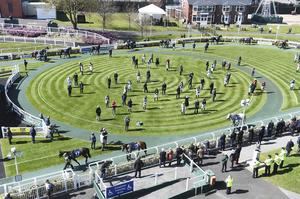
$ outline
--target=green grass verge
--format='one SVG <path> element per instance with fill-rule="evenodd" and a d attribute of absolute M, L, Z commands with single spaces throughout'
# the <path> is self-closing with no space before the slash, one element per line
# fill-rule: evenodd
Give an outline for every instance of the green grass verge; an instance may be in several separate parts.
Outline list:
<path fill-rule="evenodd" d="M 236 61 L 238 56 L 242 56 L 244 66 L 252 68 L 255 67 L 257 71 L 267 77 L 275 83 L 283 94 L 283 104 L 281 109 L 286 110 L 294 107 L 298 107 L 298 103 L 300 99 L 300 94 L 298 90 L 290 91 L 289 88 L 289 83 L 292 79 L 296 80 L 297 90 L 299 86 L 298 82 L 300 82 L 300 78 L 296 70 L 296 65 L 293 60 L 295 51 L 291 50 L 284 50 L 274 47 L 252 46 L 252 47 L 240 45 L 238 46 L 213 46 L 212 49 L 214 49 L 213 54 L 226 58 L 230 58 Z"/>
<path fill-rule="evenodd" d="M 21 43 L 7 42 L 1 43 L 0 41 L 0 53 L 4 53 L 21 52 L 31 52 L 35 50 L 40 50 L 46 47 L 52 48 L 54 46 L 50 45 L 37 44 L 31 43 Z"/>
<path fill-rule="evenodd" d="M 131 120 L 130 131 L 127 135 L 155 135 L 182 134 L 198 133 L 209 129 L 211 130 L 231 123 L 225 119 L 227 114 L 233 112 L 241 112 L 240 101 L 246 97 L 249 84 L 252 80 L 249 76 L 236 70 L 232 70 L 232 75 L 231 84 L 227 87 L 223 87 L 223 81 L 226 71 L 221 70 L 220 62 L 218 65 L 218 69 L 214 74 L 213 80 L 206 79 L 205 69 L 205 59 L 198 58 L 198 53 L 190 53 L 186 56 L 179 53 L 175 55 L 172 50 L 162 50 L 154 53 L 154 57 L 159 56 L 161 64 L 158 68 L 152 66 L 151 73 L 152 81 L 148 86 L 150 93 L 147 94 L 143 93 L 143 83 L 135 83 L 137 70 L 131 64 L 131 55 L 114 55 L 112 59 L 105 56 L 97 56 L 91 57 L 82 61 L 87 69 L 89 61 L 94 62 L 94 69 L 95 73 L 91 74 L 79 75 L 79 81 L 83 81 L 86 85 L 84 94 L 80 94 L 78 88 L 73 88 L 73 97 L 67 97 L 66 80 L 67 76 L 72 76 L 75 72 L 79 72 L 78 62 L 69 62 L 58 67 L 53 68 L 41 74 L 35 79 L 31 83 L 26 93 L 30 101 L 39 111 L 56 119 L 78 127 L 93 130 L 97 130 L 101 127 L 107 127 L 111 133 L 124 133 L 124 117 L 130 114 Z M 104 101 L 104 96 L 109 94 L 111 100 L 115 99 L 118 105 L 121 105 L 121 97 L 124 86 L 130 79 L 133 83 L 133 91 L 129 92 L 128 99 L 131 98 L 134 104 L 133 109 L 133 113 L 128 114 L 127 107 L 117 107 L 117 118 L 112 118 L 111 109 L 105 108 Z M 195 87 L 199 85 L 200 77 L 205 77 L 206 82 L 205 89 L 201 93 L 200 102 L 204 97 L 208 99 L 207 110 L 198 114 L 193 114 L 195 97 Z M 258 90 L 253 99 L 253 107 L 249 108 L 248 116 L 258 111 L 265 103 L 267 95 L 262 93 Z M 158 102 L 153 102 L 153 93 L 156 87 L 161 91 L 161 84 L 165 81 L 168 87 L 166 96 L 161 96 Z M 190 106 L 187 112 L 189 114 L 182 116 L 180 113 L 180 105 L 183 101 L 186 95 L 190 96 Z M 107 89 L 107 76 L 112 76 L 116 70 L 119 74 L 119 78 L 120 84 L 116 85 L 112 82 L 112 89 Z M 216 102 L 212 102 L 209 93 L 208 88 L 210 81 L 214 81 L 218 93 Z M 175 98 L 176 89 L 181 80 L 184 82 L 185 88 L 180 100 Z M 193 89 L 189 90 L 187 87 L 187 75 L 191 72 L 195 73 Z M 102 120 L 99 122 L 95 120 L 95 107 L 100 104 L 102 111 Z M 148 108 L 145 112 L 142 108 L 143 96 L 148 95 Z M 139 69 L 142 75 L 142 82 L 145 82 L 146 65 L 140 65 Z M 171 64 L 172 70 L 166 72 L 164 64 L 167 58 L 171 59 Z M 180 64 L 184 64 L 184 75 L 180 77 L 177 69 Z M 144 121 L 144 127 L 135 127 L 136 121 Z M 137 56 L 141 60 L 142 53 L 137 52 L 132 54 Z"/>
<path fill-rule="evenodd" d="M 287 157 L 284 163 L 284 168 L 278 170 L 278 174 L 270 176 L 271 177 L 263 177 L 263 179 L 268 181 L 277 186 L 279 186 L 283 188 L 300 194 L 299 183 L 300 185 L 300 168 L 299 159 L 300 155 L 299 153 L 297 154 L 295 150 L 293 151 L 289 157 Z M 275 152 L 279 153 L 281 149 L 278 149 L 273 151 L 266 153 L 261 154 L 261 161 L 265 160 L 268 154 L 269 154 L 274 158 Z M 272 171 L 273 170 L 273 166 L 272 166 L 271 170 Z"/>
<path fill-rule="evenodd" d="M 90 143 L 87 141 L 71 138 L 62 136 L 60 137 L 55 137 L 53 143 L 43 138 L 38 138 L 35 144 L 31 144 L 31 138 L 15 138 L 11 141 L 14 143 L 10 146 L 7 139 L 1 139 L 0 142 L 1 144 L 3 157 L 6 157 L 10 151 L 11 147 L 16 147 L 17 151 L 23 152 L 22 157 L 17 158 L 19 173 L 29 172 L 48 167 L 64 163 L 64 159 L 58 157 L 59 150 L 71 150 L 82 147 L 86 147 L 90 148 Z M 15 167 L 14 160 L 10 160 L 4 162 L 5 171 L 7 176 L 14 176 L 16 173 Z M 92 157 L 103 153 L 99 148 L 95 150 L 91 150 L 91 155 Z M 116 146 L 109 145 L 108 148 L 117 150 L 121 147 L 114 145 Z M 97 142 L 98 148 L 99 146 L 99 142 Z"/>
<path fill-rule="evenodd" d="M 129 22 L 128 17 L 126 13 L 115 13 L 110 16 L 108 20 L 107 19 L 106 29 L 121 30 L 139 31 L 139 27 L 135 21 L 138 17 L 135 13 L 135 15 L 131 16 L 131 26 L 129 29 Z M 80 28 L 101 29 L 102 29 L 102 20 L 100 16 L 96 13 L 86 13 L 86 19 L 87 23 L 79 23 L 78 26 Z M 184 27 L 179 26 L 175 27 L 174 27 L 152 26 L 152 31 L 186 31 L 186 28 Z M 69 21 L 63 21 L 55 20 L 56 24 L 57 22 L 59 26 L 72 26 L 71 22 Z M 150 29 L 150 27 L 147 28 Z"/>

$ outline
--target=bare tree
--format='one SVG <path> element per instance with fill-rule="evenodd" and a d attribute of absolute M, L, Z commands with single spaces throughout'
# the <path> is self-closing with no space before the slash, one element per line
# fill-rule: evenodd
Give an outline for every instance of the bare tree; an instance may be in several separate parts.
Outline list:
<path fill-rule="evenodd" d="M 140 28 L 139 29 L 141 36 L 142 37 L 144 38 L 144 34 L 145 34 L 148 28 L 149 23 L 150 23 L 148 18 L 144 16 L 142 16 L 136 15 L 135 20 L 136 25 Z"/>
<path fill-rule="evenodd" d="M 106 0 L 95 0 L 95 4 L 96 3 L 94 8 L 95 8 L 97 13 L 98 13 L 102 20 L 102 25 L 103 31 L 106 27 L 107 23 L 107 21 L 112 14 L 116 11 L 116 8 L 113 2 L 114 1 Z"/>
<path fill-rule="evenodd" d="M 69 18 L 69 19 L 72 24 L 74 29 L 77 29 L 77 25 L 78 23 L 77 18 L 77 14 L 81 11 L 85 11 L 89 6 L 89 1 L 83 0 L 44 0 L 56 6 L 57 8 L 58 9 L 63 10 Z"/>
<path fill-rule="evenodd" d="M 134 17 L 137 11 L 135 4 L 133 2 L 129 2 L 125 4 L 126 15 L 128 20 L 128 27 L 130 31 L 131 27 L 131 23 L 133 18 L 133 15 Z"/>

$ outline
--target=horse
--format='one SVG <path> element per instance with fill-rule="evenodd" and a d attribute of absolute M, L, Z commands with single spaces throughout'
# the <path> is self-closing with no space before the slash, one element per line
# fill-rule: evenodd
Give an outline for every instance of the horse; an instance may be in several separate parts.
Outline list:
<path fill-rule="evenodd" d="M 230 119 L 232 122 L 233 126 L 237 126 L 241 124 L 243 123 L 241 122 L 245 122 L 246 118 L 245 114 L 241 113 L 238 114 L 234 113 L 229 113 L 226 118 L 226 119 Z"/>
<path fill-rule="evenodd" d="M 144 151 L 145 155 L 147 155 L 147 146 L 145 142 L 143 141 L 139 141 L 137 142 L 133 142 L 125 144 L 122 145 L 121 149 L 127 153 L 128 153 L 127 160 L 129 161 L 131 158 L 130 152 L 131 153 L 133 152 L 131 151 L 138 150 L 137 156 L 139 156 L 139 151 L 142 150 Z"/>
<path fill-rule="evenodd" d="M 79 166 L 81 164 L 75 159 L 81 156 L 85 157 L 86 158 L 85 162 L 87 166 L 88 157 L 89 158 L 91 158 L 90 152 L 89 148 L 82 147 L 82 148 L 71 150 L 73 151 L 59 151 L 59 157 L 61 157 L 67 155 L 70 159 L 75 161 Z"/>
<path fill-rule="evenodd" d="M 240 39 L 240 43 L 246 44 L 250 44 L 248 45 L 252 44 L 253 39 L 254 41 L 253 37 L 249 37 L 247 38 L 242 38 Z"/>
<path fill-rule="evenodd" d="M 222 35 L 218 35 L 220 36 L 214 36 L 210 38 L 211 44 L 217 44 L 218 45 L 222 37 Z"/>

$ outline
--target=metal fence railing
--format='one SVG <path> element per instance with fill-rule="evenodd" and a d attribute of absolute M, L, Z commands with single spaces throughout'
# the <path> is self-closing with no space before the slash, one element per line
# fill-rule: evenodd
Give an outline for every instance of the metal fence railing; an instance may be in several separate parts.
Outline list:
<path fill-rule="evenodd" d="M 28 113 L 17 106 L 10 98 L 8 92 L 9 94 L 9 90 L 14 83 L 19 77 L 20 79 L 19 66 L 17 65 L 15 65 L 12 70 L 11 75 L 6 82 L 4 89 L 5 91 L 5 95 L 8 105 L 13 112 L 16 113 L 21 120 L 27 123 L 35 126 L 37 132 L 40 133 L 42 133 L 46 138 L 48 135 L 48 128 L 44 121 L 44 120 L 41 119 L 29 113 Z M 3 137 L 6 137 L 5 131 L 2 131 L 3 135 Z"/>

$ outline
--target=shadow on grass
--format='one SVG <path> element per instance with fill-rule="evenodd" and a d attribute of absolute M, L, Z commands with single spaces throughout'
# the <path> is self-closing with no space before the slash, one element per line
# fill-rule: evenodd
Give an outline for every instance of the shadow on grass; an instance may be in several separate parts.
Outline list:
<path fill-rule="evenodd" d="M 146 129 L 142 128 L 135 128 L 131 129 L 128 129 L 128 131 L 144 131 Z"/>

